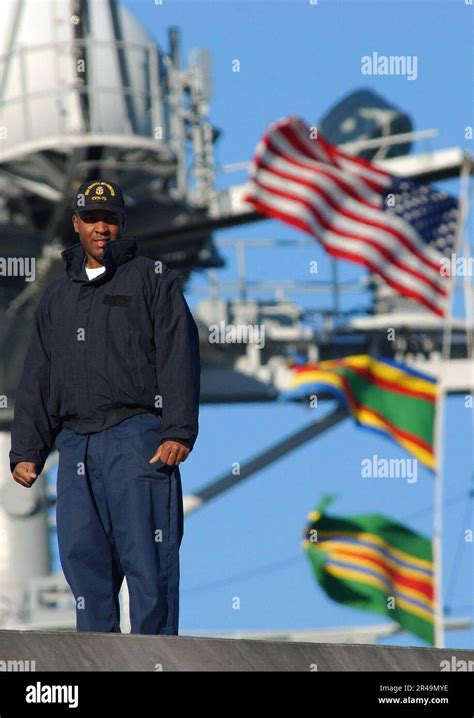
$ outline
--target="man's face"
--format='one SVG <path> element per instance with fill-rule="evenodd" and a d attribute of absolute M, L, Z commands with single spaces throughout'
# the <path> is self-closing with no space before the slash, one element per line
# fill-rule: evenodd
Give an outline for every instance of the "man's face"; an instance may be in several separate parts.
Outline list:
<path fill-rule="evenodd" d="M 72 219 L 74 228 L 79 237 L 89 261 L 88 265 L 92 267 L 103 266 L 103 255 L 108 242 L 120 238 L 125 222 L 125 217 L 121 213 L 103 209 L 94 209 L 74 214 Z"/>

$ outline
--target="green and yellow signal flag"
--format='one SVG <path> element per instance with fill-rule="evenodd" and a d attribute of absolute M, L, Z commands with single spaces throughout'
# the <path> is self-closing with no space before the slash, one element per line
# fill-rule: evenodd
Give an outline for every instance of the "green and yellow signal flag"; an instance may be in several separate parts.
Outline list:
<path fill-rule="evenodd" d="M 434 582 L 432 544 L 430 540 L 398 522 L 379 514 L 358 515 L 349 517 L 329 516 L 325 510 L 335 497 L 327 495 L 309 516 L 310 523 L 306 527 L 303 544 L 318 583 L 330 598 L 344 605 L 384 615 L 399 623 L 402 628 L 418 636 L 429 644 L 434 646 Z"/>
<path fill-rule="evenodd" d="M 291 376 L 288 390 L 281 393 L 283 399 L 301 398 L 317 392 L 332 394 L 347 406 L 357 424 L 384 434 L 398 443 L 430 469 L 435 471 L 434 428 L 437 382 L 435 378 L 413 369 L 407 365 L 388 358 L 365 355 L 355 355 L 339 359 L 322 361 L 317 363 L 295 364 L 291 365 Z"/>

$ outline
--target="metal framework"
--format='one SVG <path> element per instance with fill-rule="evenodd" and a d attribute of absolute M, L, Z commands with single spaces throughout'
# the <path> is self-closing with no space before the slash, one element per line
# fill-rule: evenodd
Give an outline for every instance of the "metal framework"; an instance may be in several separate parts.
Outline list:
<path fill-rule="evenodd" d="M 219 190 L 219 174 L 249 168 L 248 162 L 216 167 L 213 145 L 220 133 L 209 122 L 209 104 L 212 93 L 209 54 L 203 50 L 193 52 L 185 69 L 181 66 L 179 30 L 170 28 L 168 52 L 163 53 L 154 45 L 128 42 L 115 0 L 106 0 L 113 40 L 93 39 L 89 31 L 93 0 L 74 3 L 78 21 L 71 40 L 55 39 L 46 44 L 27 48 L 15 42 L 27 1 L 17 0 L 9 31 L 5 54 L 0 57 L 0 111 L 14 106 L 23 130 L 23 140 L 0 148 L 0 191 L 4 198 L 0 210 L 4 255 L 16 253 L 20 241 L 33 250 L 38 261 L 37 281 L 31 287 L 14 281 L 9 295 L 2 297 L 0 340 L 5 352 L 0 366 L 2 385 L 12 397 L 19 374 L 13 363 L 24 347 L 29 333 L 29 321 L 40 293 L 63 270 L 59 256 L 70 226 L 68 203 L 74 188 L 82 181 L 102 172 L 122 183 L 142 245 L 188 275 L 194 269 L 208 269 L 208 286 L 189 288 L 209 295 L 195 306 L 195 316 L 200 332 L 203 362 L 202 403 L 222 403 L 276 401 L 282 388 L 289 354 L 300 354 L 311 360 L 375 351 L 395 356 L 434 374 L 444 373 L 447 393 L 467 393 L 474 389 L 474 377 L 468 352 L 473 330 L 464 322 L 453 319 L 449 355 L 442 357 L 442 327 L 425 312 L 376 313 L 373 304 L 342 312 L 341 294 L 367 294 L 371 280 L 339 283 L 334 263 L 328 281 L 295 282 L 278 279 L 252 281 L 247 278 L 247 252 L 259 244 L 273 251 L 282 247 L 305 248 L 314 244 L 311 240 L 245 240 L 212 242 L 213 231 L 265 220 L 241 201 L 247 185 L 241 183 Z M 343 145 L 354 154 L 368 147 L 379 147 L 377 164 L 390 173 L 431 182 L 458 176 L 467 159 L 471 175 L 474 163 L 460 147 L 383 160 L 388 145 L 416 139 L 425 141 L 437 135 L 435 129 Z M 336 425 L 348 414 L 338 407 L 323 417 L 282 439 L 242 464 L 239 476 L 227 472 L 184 500 L 187 514 Z M 71 620 L 70 596 L 60 576 L 30 580 L 18 612 L 15 602 L 0 603 L 0 625 L 45 626 Z M 52 88 L 29 90 L 26 67 L 45 50 L 52 53 L 57 69 L 66 55 L 85 62 L 86 72 Z M 209 324 L 222 322 L 239 325 L 252 320 L 268 327 L 265 348 L 250 344 L 213 345 L 209 341 Z M 34 102 L 43 99 L 60 108 L 57 132 L 38 137 L 32 119 Z M 125 109 L 121 131 L 102 131 L 97 96 L 105 96 Z M 112 86 L 100 80 L 95 59 L 100 51 L 111 52 L 117 64 L 120 83 Z M 229 283 L 220 281 L 216 270 L 224 264 L 216 248 L 233 245 L 237 253 L 237 278 Z M 26 507 L 11 492 L 0 508 L 10 531 Z M 149 83 L 144 89 L 132 85 L 130 53 L 140 53 Z M 302 307 L 288 297 L 293 294 L 324 296 L 325 304 L 315 308 Z M 4 93 L 15 62 L 20 68 L 19 95 L 7 99 Z M 13 410 L 4 408 L 0 417 L 0 443 L 6 445 Z M 47 506 L 55 500 L 31 493 L 44 524 Z M 69 98 L 76 99 L 80 110 L 80 123 L 74 128 L 67 105 Z M 389 347 L 386 342 L 386 327 L 397 327 L 397 343 Z M 137 106 L 147 106 L 146 121 L 141 121 Z M 147 207 L 152 221 L 138 222 Z M 55 464 L 54 453 L 47 465 Z"/>

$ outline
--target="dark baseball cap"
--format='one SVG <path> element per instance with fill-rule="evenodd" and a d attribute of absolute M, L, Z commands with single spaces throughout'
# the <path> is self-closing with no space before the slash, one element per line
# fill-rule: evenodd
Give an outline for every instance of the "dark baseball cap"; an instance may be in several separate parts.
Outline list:
<path fill-rule="evenodd" d="M 120 187 L 117 183 L 100 180 L 94 180 L 82 184 L 77 191 L 74 198 L 73 207 L 74 212 L 78 213 L 92 210 L 101 209 L 118 212 L 125 213 L 125 205 L 122 192 Z"/>

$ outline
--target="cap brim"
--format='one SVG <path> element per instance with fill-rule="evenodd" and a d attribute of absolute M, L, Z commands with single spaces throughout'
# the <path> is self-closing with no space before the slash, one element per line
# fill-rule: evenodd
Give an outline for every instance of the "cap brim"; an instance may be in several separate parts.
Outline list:
<path fill-rule="evenodd" d="M 80 214 L 93 212 L 106 211 L 110 213 L 119 214 L 124 214 L 125 212 L 124 208 L 112 207 L 99 207 L 95 205 L 91 207 L 83 207 L 74 209 L 74 213 L 81 215 Z"/>

